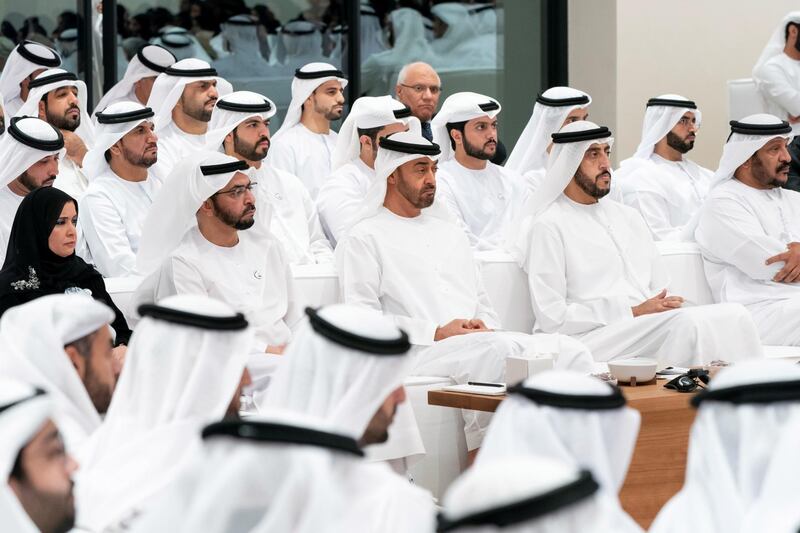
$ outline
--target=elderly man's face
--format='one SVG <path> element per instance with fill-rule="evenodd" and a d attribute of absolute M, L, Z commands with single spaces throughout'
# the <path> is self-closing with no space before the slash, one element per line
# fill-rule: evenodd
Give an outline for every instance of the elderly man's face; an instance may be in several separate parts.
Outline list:
<path fill-rule="evenodd" d="M 429 122 L 436 110 L 441 93 L 441 83 L 439 77 L 433 69 L 426 65 L 419 65 L 409 69 L 403 82 L 395 87 L 398 100 L 410 108 L 413 115 L 423 122 Z"/>
<path fill-rule="evenodd" d="M 787 146 L 787 141 L 782 138 L 775 138 L 770 141 L 753 155 L 749 162 L 752 175 L 755 181 L 764 188 L 775 188 L 780 187 L 787 182 L 791 159 Z"/>

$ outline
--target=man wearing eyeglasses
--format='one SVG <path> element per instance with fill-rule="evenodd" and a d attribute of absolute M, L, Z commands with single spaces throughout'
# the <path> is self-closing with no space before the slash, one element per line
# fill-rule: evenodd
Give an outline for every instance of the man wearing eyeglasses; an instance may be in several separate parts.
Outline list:
<path fill-rule="evenodd" d="M 249 369 L 256 387 L 271 373 L 277 363 L 275 357 L 264 357 L 264 353 L 281 353 L 292 336 L 291 329 L 302 316 L 294 304 L 291 273 L 284 249 L 275 238 L 254 228 L 260 217 L 269 220 L 269 204 L 257 202 L 254 194 L 257 184 L 251 180 L 253 172 L 246 162 L 218 152 L 212 152 L 195 160 L 185 160 L 176 167 L 157 195 L 144 226 L 136 266 L 147 278 L 139 288 L 134 298 L 136 302 L 155 301 L 176 294 L 198 294 L 221 300 L 246 316 L 254 330 Z"/>
<path fill-rule="evenodd" d="M 422 134 L 429 141 L 434 140 L 430 123 L 437 109 L 442 87 L 439 76 L 431 66 L 422 62 L 416 62 L 404 66 L 400 71 L 395 89 L 397 99 L 411 109 L 412 116 L 418 117 L 422 125 Z"/>

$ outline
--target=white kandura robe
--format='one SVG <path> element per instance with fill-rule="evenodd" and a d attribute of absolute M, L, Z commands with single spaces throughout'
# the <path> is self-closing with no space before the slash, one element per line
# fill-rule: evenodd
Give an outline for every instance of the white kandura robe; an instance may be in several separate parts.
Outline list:
<path fill-rule="evenodd" d="M 335 246 L 337 242 L 343 238 L 347 230 L 352 226 L 363 207 L 363 202 L 374 179 L 374 170 L 366 165 L 359 157 L 340 167 L 332 173 L 321 187 L 316 201 L 323 228 L 330 242 Z"/>
<path fill-rule="evenodd" d="M 12 98 L 8 98 L 3 102 L 3 106 L 5 111 L 6 121 L 10 120 L 10 118 L 16 115 L 19 110 L 25 103 L 18 94 Z"/>
<path fill-rule="evenodd" d="M 278 361 L 278 356 L 264 354 L 267 347 L 286 344 L 291 340 L 292 330 L 303 316 L 296 300 L 292 275 L 282 247 L 277 241 L 250 234 L 245 230 L 238 233 L 240 241 L 237 245 L 229 248 L 218 246 L 207 241 L 196 226 L 187 232 L 181 243 L 165 261 L 157 275 L 156 300 L 175 294 L 201 294 L 224 302 L 245 315 L 255 334 L 249 366 L 255 382 L 271 374 Z"/>
<path fill-rule="evenodd" d="M 660 366 L 686 366 L 709 362 L 716 359 L 735 361 L 762 355 L 762 349 L 754 323 L 743 306 L 726 304 L 690 307 L 634 317 L 631 309 L 669 286 L 669 278 L 647 226 L 635 210 L 612 201 L 603 200 L 591 205 L 578 204 L 562 194 L 534 223 L 531 230 L 531 253 L 526 267 L 535 319 L 534 331 L 569 334 L 579 339 L 588 347 L 598 362 L 642 356 L 658 359 Z"/>
<path fill-rule="evenodd" d="M 53 184 L 54 187 L 61 190 L 78 200 L 82 197 L 88 187 L 89 181 L 82 169 L 71 159 L 66 156 L 59 161 L 59 170 L 56 178 Z"/>
<path fill-rule="evenodd" d="M 158 132 L 158 160 L 151 170 L 152 174 L 162 183 L 166 180 L 174 166 L 188 155 L 198 151 L 204 150 L 206 143 L 206 138 L 205 134 L 198 135 L 186 133 L 178 127 L 172 120 L 168 125 Z"/>
<path fill-rule="evenodd" d="M 705 272 L 715 301 L 742 303 L 751 313 L 765 345 L 800 345 L 800 283 L 779 283 L 771 280 L 783 266 L 783 261 L 766 266 L 766 259 L 784 252 L 789 242 L 800 242 L 800 193 L 784 189 L 759 190 L 748 186 L 735 179 L 731 179 L 713 188 L 701 214 L 695 236 L 703 255 Z"/>
<path fill-rule="evenodd" d="M 639 166 L 624 178 L 623 201 L 628 205 L 635 208 L 643 217 L 655 240 L 672 241 L 693 241 L 693 224 L 690 224 L 708 193 L 713 173 L 690 160 L 669 161 L 654 153 L 650 157 L 648 163 Z"/>
<path fill-rule="evenodd" d="M 771 58 L 753 73 L 758 85 L 759 91 L 768 106 L 766 112 L 788 121 L 788 115 L 800 116 L 800 61 L 793 59 L 781 52 Z M 800 134 L 800 123 L 792 124 L 793 135 Z"/>
<path fill-rule="evenodd" d="M 298 264 L 333 263 L 333 250 L 323 231 L 317 211 L 308 191 L 297 177 L 287 172 L 262 164 L 261 168 L 255 170 L 252 180 L 258 183 L 259 193 L 270 203 L 272 214 L 270 230 L 284 247 L 289 263 Z"/>
<path fill-rule="evenodd" d="M 24 197 L 15 194 L 8 186 L 0 187 L 0 256 L 5 258 L 10 236 L 11 230 L 16 212 Z"/>
<path fill-rule="evenodd" d="M 94 179 L 79 203 L 80 223 L 82 234 L 96 268 L 105 277 L 121 277 L 133 275 L 136 268 L 136 258 L 143 225 L 157 188 L 152 178 L 139 182 L 128 181 L 118 177 L 112 170 L 108 170 Z"/>
<path fill-rule="evenodd" d="M 302 123 L 298 123 L 273 139 L 267 158 L 267 164 L 275 168 L 283 170 L 298 177 L 308 190 L 312 199 L 316 199 L 319 189 L 331 172 L 331 165 L 332 155 L 336 147 L 337 133 L 331 130 L 326 134 L 315 133 L 306 128 Z"/>
<path fill-rule="evenodd" d="M 404 218 L 382 207 L 378 214 L 358 222 L 339 244 L 339 276 L 344 302 L 376 309 L 393 318 L 398 327 L 408 333 L 410 341 L 416 348 L 416 361 L 411 375 L 435 375 L 449 377 L 459 383 L 470 381 L 504 382 L 506 356 L 528 352 L 554 354 L 557 367 L 589 372 L 591 368 L 589 355 L 584 346 L 564 336 L 537 336 L 501 331 L 472 333 L 434 342 L 435 330 L 454 319 L 482 319 L 488 328 L 497 329 L 502 327 L 484 289 L 467 237 L 457 225 L 424 212 L 416 218 Z M 468 449 L 479 447 L 490 418 L 489 412 L 463 411 Z"/>
<path fill-rule="evenodd" d="M 437 175 L 437 195 L 443 200 L 467 234 L 471 245 L 477 252 L 502 248 L 504 244 L 509 224 L 516 220 L 527 195 L 527 188 L 523 177 L 515 172 L 487 161 L 486 168 L 481 170 L 468 169 L 453 158 L 439 165 Z"/>

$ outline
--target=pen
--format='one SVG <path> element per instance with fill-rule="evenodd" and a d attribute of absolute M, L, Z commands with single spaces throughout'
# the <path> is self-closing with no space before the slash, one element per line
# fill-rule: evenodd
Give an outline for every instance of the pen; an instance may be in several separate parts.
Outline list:
<path fill-rule="evenodd" d="M 479 386 L 500 387 L 505 387 L 505 384 L 495 383 L 480 382 L 476 382 L 468 381 L 467 383 L 468 385 Z"/>

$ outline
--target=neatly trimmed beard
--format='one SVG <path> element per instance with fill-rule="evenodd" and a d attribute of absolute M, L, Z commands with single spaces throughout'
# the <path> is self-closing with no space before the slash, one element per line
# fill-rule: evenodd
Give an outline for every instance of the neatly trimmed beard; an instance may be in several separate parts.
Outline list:
<path fill-rule="evenodd" d="M 464 149 L 467 155 L 482 160 L 489 160 L 493 158 L 496 153 L 496 149 L 497 145 L 496 140 L 486 142 L 482 147 L 478 147 L 470 143 L 465 135 L 462 135 Z M 495 150 L 491 153 L 486 150 L 487 145 L 492 143 L 494 144 Z"/>
<path fill-rule="evenodd" d="M 686 141 L 676 134 L 672 132 L 667 132 L 667 144 L 672 148 L 682 154 L 685 154 L 692 150 L 694 145 L 694 141 Z"/>
<path fill-rule="evenodd" d="M 610 186 L 605 189 L 600 189 L 597 185 L 597 181 L 601 176 L 610 175 L 607 171 L 599 174 L 593 179 L 578 169 L 575 175 L 575 179 L 577 184 L 585 193 L 594 198 L 599 200 L 601 198 L 607 195 L 610 191 Z"/>
<path fill-rule="evenodd" d="M 51 113 L 49 109 L 45 105 L 45 111 L 46 121 L 56 128 L 62 130 L 73 132 L 80 126 L 81 120 L 81 116 L 80 111 L 74 119 L 68 117 L 67 113 L 74 109 L 78 109 L 80 108 L 76 105 L 69 107 L 64 113 L 63 115 L 59 116 Z"/>
<path fill-rule="evenodd" d="M 193 101 L 187 105 L 187 101 L 182 94 L 181 99 L 183 113 L 196 120 L 203 122 L 209 122 L 211 118 L 213 110 L 213 104 L 210 109 L 206 109 L 206 105 L 210 102 L 214 104 L 217 100 L 216 96 L 207 100 L 200 105 Z"/>
<path fill-rule="evenodd" d="M 30 192 L 40 187 L 36 180 L 30 176 L 26 169 L 18 178 L 19 182 Z M 54 174 L 40 186 L 51 186 L 56 178 Z"/>
<path fill-rule="evenodd" d="M 267 156 L 269 148 L 271 144 L 269 137 L 264 136 L 259 138 L 254 144 L 249 145 L 240 139 L 234 130 L 233 134 L 234 146 L 234 152 L 249 161 L 261 161 Z M 270 143 L 261 153 L 257 145 L 264 141 Z"/>
<path fill-rule="evenodd" d="M 140 167 L 149 168 L 157 162 L 157 152 L 151 156 L 145 155 L 145 153 L 135 154 L 123 144 L 122 145 L 123 156 L 131 165 Z"/>
<path fill-rule="evenodd" d="M 398 174 L 397 187 L 399 193 L 410 203 L 417 209 L 423 209 L 431 206 L 435 199 L 436 185 L 424 186 L 418 191 L 413 190 L 412 188 L 408 186 L 404 178 Z M 434 192 L 430 195 L 430 199 L 422 197 L 424 196 L 422 195 L 429 192 Z"/>
<path fill-rule="evenodd" d="M 255 224 L 255 217 L 244 218 L 255 211 L 255 206 L 246 206 L 244 210 L 241 213 L 237 214 L 223 208 L 217 203 L 216 198 L 212 198 L 212 199 L 217 217 L 225 224 L 237 230 L 246 230 L 250 228 Z"/>

